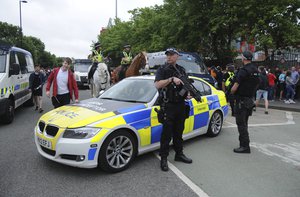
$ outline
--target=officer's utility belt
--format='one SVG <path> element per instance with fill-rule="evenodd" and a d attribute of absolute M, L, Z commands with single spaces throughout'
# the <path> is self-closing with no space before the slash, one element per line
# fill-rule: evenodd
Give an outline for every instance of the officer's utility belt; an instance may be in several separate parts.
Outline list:
<path fill-rule="evenodd" d="M 236 96 L 236 102 L 237 104 L 242 106 L 243 107 L 247 109 L 251 109 L 255 106 L 254 103 L 253 99 L 249 97 Z"/>

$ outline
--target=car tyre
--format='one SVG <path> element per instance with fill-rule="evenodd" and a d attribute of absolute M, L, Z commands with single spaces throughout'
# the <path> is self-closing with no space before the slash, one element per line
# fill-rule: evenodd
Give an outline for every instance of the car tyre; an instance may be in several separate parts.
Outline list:
<path fill-rule="evenodd" d="M 105 171 L 114 173 L 122 171 L 129 167 L 130 164 L 134 159 L 136 155 L 137 149 L 136 141 L 134 137 L 128 131 L 122 130 L 120 130 L 113 133 L 107 137 L 101 147 L 98 158 L 98 164 L 101 169 Z"/>
<path fill-rule="evenodd" d="M 9 124 L 13 122 L 14 118 L 14 113 L 15 109 L 14 107 L 14 103 L 12 99 L 7 99 L 7 102 L 5 106 L 5 112 L 3 116 L 1 118 L 1 122 L 5 124 Z"/>
<path fill-rule="evenodd" d="M 216 137 L 221 131 L 223 123 L 223 119 L 222 115 L 220 111 L 215 111 L 217 112 L 214 112 L 210 120 L 209 126 L 208 128 L 207 135 L 210 137 Z"/>

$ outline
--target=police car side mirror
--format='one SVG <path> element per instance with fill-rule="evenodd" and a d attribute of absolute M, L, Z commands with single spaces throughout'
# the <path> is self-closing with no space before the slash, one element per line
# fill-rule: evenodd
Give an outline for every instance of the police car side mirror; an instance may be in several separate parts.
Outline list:
<path fill-rule="evenodd" d="M 10 67 L 9 72 L 9 76 L 14 75 L 18 75 L 20 72 L 20 65 L 16 63 L 13 63 Z"/>

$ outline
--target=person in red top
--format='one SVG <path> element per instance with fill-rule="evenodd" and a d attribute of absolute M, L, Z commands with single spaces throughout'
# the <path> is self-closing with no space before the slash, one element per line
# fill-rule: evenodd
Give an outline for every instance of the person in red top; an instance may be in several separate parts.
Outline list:
<path fill-rule="evenodd" d="M 46 89 L 46 94 L 50 99 L 50 88 L 53 83 L 52 103 L 55 109 L 56 108 L 65 105 L 70 104 L 70 100 L 73 100 L 73 93 L 74 91 L 75 99 L 76 104 L 78 101 L 78 89 L 74 74 L 72 72 L 70 69 L 71 59 L 69 58 L 65 58 L 63 62 L 63 65 L 59 68 L 55 68 L 48 77 Z"/>
<path fill-rule="evenodd" d="M 275 83 L 276 77 L 273 73 L 272 71 L 269 71 L 268 75 L 269 87 L 268 96 L 268 100 L 274 101 L 275 89 Z"/>

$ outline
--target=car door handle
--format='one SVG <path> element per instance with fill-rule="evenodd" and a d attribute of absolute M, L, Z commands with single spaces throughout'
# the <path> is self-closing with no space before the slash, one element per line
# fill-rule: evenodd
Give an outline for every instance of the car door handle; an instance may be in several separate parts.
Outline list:
<path fill-rule="evenodd" d="M 208 105 L 210 105 L 214 102 L 209 100 L 207 101 Z"/>
<path fill-rule="evenodd" d="M 150 127 L 151 126 L 146 126 L 142 129 L 146 129 Z"/>

